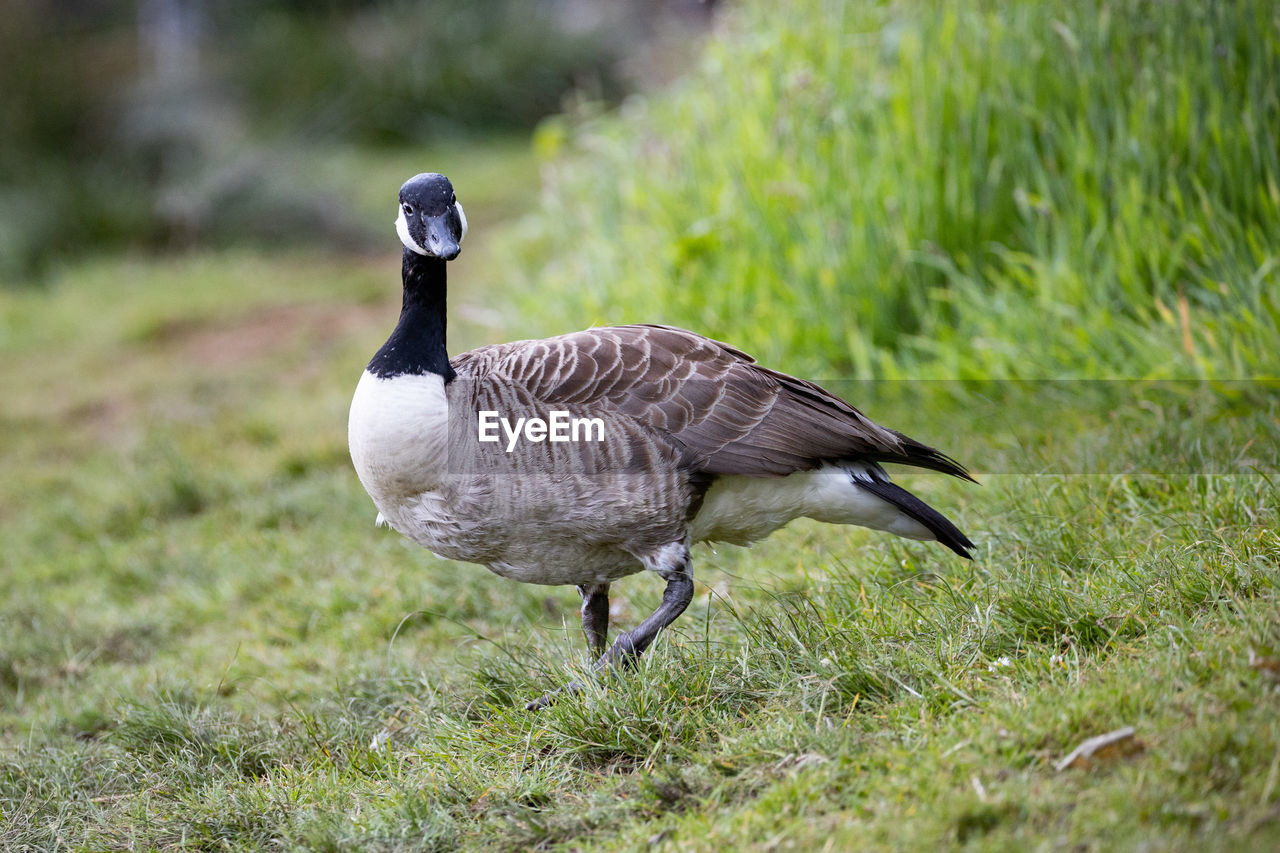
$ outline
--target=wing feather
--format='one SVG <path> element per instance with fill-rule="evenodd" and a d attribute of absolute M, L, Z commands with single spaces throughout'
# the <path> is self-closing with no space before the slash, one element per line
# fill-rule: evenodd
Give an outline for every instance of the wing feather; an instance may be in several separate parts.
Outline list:
<path fill-rule="evenodd" d="M 520 341 L 482 348 L 459 355 L 452 363 L 460 377 L 518 384 L 524 392 L 549 406 L 570 405 L 577 410 L 627 416 L 671 445 L 677 451 L 681 466 L 700 473 L 781 476 L 833 461 L 893 462 L 929 468 L 971 480 L 965 468 L 935 449 L 874 423 L 856 408 L 816 384 L 756 365 L 750 356 L 726 344 L 681 329 L 653 324 L 598 328 L 538 341 Z"/>

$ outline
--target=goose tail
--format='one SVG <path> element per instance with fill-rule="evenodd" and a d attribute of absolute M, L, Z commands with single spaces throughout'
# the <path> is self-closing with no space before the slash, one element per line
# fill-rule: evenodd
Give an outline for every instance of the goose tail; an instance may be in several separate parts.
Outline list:
<path fill-rule="evenodd" d="M 973 560 L 972 551 L 976 546 L 956 525 L 936 510 L 908 491 L 890 481 L 883 476 L 856 477 L 857 485 L 877 497 L 895 506 L 906 515 L 919 523 L 932 533 L 937 541 L 962 557 Z"/>

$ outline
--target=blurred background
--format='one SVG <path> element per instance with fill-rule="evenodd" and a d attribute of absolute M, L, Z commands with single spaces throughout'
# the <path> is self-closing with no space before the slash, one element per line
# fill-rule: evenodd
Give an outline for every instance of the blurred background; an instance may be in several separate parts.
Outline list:
<path fill-rule="evenodd" d="M 484 2 L 149 0 L 127 3 L 18 0 L 0 21 L 0 289 L 48 286 L 70 265 L 101 257 L 158 258 L 211 250 L 319 251 L 337 257 L 388 251 L 387 202 L 403 177 L 428 168 L 449 173 L 477 214 L 483 247 L 466 252 L 464 264 L 495 263 L 470 278 L 501 279 L 510 312 L 488 318 L 490 331 L 540 335 L 591 322 L 665 320 L 734 339 L 781 366 L 843 378 L 1240 377 L 1274 373 L 1276 250 L 1280 237 L 1276 14 L 1268 2 L 1185 3 L 962 4 L 934 14 L 927 4 L 804 2 L 786 14 L 752 3 L 549 0 Z"/>
<path fill-rule="evenodd" d="M 124 3 L 89 0 L 20 0 L 7 6 L 0 31 L 0 277 L 10 285 L 37 280 L 59 259 L 122 249 L 159 252 L 203 246 L 300 244 L 344 248 L 368 247 L 373 233 L 361 210 L 343 203 L 348 188 L 327 173 L 337 152 L 374 159 L 390 150 L 430 144 L 462 147 L 479 138 L 518 137 L 576 97 L 611 105 L 633 90 L 670 79 L 688 50 L 678 45 L 701 32 L 710 20 L 711 4 L 695 0 L 590 2 L 586 0 L 487 0 L 471 3 L 341 0 L 307 3 L 284 0 L 139 0 Z"/>

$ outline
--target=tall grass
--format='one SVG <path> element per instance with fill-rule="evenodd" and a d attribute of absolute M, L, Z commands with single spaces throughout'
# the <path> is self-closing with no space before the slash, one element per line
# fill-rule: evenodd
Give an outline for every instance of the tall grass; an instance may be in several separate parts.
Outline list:
<path fill-rule="evenodd" d="M 878 4 L 802 0 L 793 4 L 748 3 L 731 16 L 697 72 L 671 94 L 628 104 L 623 116 L 547 126 L 540 137 L 544 150 L 571 155 L 550 166 L 541 215 L 530 221 L 513 266 L 529 271 L 523 286 L 533 334 L 563 329 L 563 313 L 550 319 L 543 305 L 578 305 L 581 322 L 667 321 L 726 336 L 768 360 L 795 369 L 863 376 L 1274 376 L 1280 342 L 1280 160 L 1280 7 L 1262 0 L 1205 4 L 1189 2 L 930 3 L 907 0 Z"/>

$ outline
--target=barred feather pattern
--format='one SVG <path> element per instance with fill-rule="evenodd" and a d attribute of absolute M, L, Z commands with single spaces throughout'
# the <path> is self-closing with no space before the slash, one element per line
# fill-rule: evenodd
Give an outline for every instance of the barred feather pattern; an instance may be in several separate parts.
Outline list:
<path fill-rule="evenodd" d="M 658 325 L 629 325 L 598 328 L 547 339 L 515 342 L 479 348 L 463 354 L 451 362 L 460 377 L 487 377 L 518 387 L 546 404 L 585 405 L 595 413 L 620 412 L 677 450 L 681 467 L 710 474 L 776 477 L 816 468 L 830 461 L 889 462 L 927 468 L 971 480 L 965 468 L 933 448 L 877 424 L 842 399 L 815 384 L 757 365 L 752 357 L 731 346 L 682 329 Z"/>

